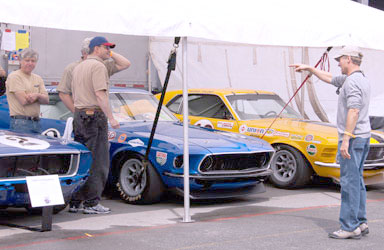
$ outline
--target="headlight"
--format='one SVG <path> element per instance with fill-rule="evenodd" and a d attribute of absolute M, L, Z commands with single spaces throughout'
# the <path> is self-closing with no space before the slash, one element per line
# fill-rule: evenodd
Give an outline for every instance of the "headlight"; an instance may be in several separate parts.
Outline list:
<path fill-rule="evenodd" d="M 175 168 L 179 168 L 178 169 L 183 167 L 183 155 L 178 155 L 180 156 L 175 157 L 173 163 Z"/>

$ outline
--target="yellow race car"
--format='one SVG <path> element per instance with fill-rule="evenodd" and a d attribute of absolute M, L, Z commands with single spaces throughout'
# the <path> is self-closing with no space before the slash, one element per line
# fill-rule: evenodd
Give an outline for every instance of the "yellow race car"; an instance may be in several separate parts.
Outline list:
<path fill-rule="evenodd" d="M 301 115 L 288 105 L 270 129 L 266 131 L 276 117 L 281 111 L 286 103 L 275 93 L 263 91 L 231 89 L 190 89 L 188 97 L 189 101 L 189 119 L 191 124 L 209 128 L 239 133 L 252 136 L 261 137 L 267 141 L 275 148 L 276 152 L 271 162 L 271 167 L 274 172 L 270 179 L 275 186 L 282 188 L 295 188 L 300 187 L 310 182 L 313 176 L 328 177 L 338 182 L 340 177 L 340 167 L 336 159 L 338 138 L 336 126 L 327 123 L 303 119 Z M 364 168 L 364 178 L 366 184 L 374 184 L 384 181 L 384 133 L 377 131 L 372 131 L 370 150 Z M 163 103 L 182 121 L 182 90 L 167 92 Z M 156 98 L 161 98 L 159 93 Z"/>

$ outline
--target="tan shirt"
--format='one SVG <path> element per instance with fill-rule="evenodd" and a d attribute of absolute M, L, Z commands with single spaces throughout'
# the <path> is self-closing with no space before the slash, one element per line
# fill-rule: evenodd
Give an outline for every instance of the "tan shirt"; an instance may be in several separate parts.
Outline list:
<path fill-rule="evenodd" d="M 56 91 L 68 94 L 71 94 L 71 85 L 73 72 L 74 68 L 82 62 L 82 60 L 81 60 L 68 64 L 64 70 L 62 77 L 59 84 Z"/>
<path fill-rule="evenodd" d="M 72 93 L 71 86 L 73 76 L 73 72 L 74 68 L 82 62 L 82 60 L 80 60 L 70 64 L 65 68 L 60 82 L 57 88 L 57 91 L 60 92 L 67 94 L 71 94 Z M 119 70 L 117 69 L 115 61 L 111 59 L 110 59 L 103 61 L 107 69 L 109 77 L 118 72 Z"/>
<path fill-rule="evenodd" d="M 109 90 L 109 78 L 106 66 L 100 58 L 93 56 L 88 56 L 88 58 L 75 67 L 73 71 L 72 90 L 73 97 L 74 103 L 75 108 L 92 108 L 99 107 L 96 96 L 96 91 L 104 90 L 107 91 Z"/>
<path fill-rule="evenodd" d="M 40 103 L 36 102 L 29 104 L 23 106 L 17 99 L 15 93 L 23 90 L 27 94 L 34 93 L 47 94 L 47 92 L 42 78 L 35 74 L 28 75 L 24 73 L 19 69 L 11 73 L 8 77 L 6 83 L 6 91 L 9 108 L 11 116 L 20 115 L 35 117 L 39 117 L 40 113 Z"/>

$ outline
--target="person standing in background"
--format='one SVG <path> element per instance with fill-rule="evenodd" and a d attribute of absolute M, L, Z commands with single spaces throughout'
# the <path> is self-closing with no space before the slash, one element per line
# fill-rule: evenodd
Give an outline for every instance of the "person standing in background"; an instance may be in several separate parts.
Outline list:
<path fill-rule="evenodd" d="M 105 37 L 98 36 L 91 40 L 89 45 L 90 53 L 86 59 L 74 68 L 73 72 L 72 89 L 75 110 L 74 115 L 74 129 L 75 141 L 82 143 L 92 152 L 93 159 L 89 177 L 84 185 L 71 198 L 69 212 L 78 212 L 82 201 L 84 206 L 83 213 L 88 214 L 105 214 L 110 212 L 109 208 L 105 207 L 100 204 L 101 196 L 108 177 L 109 167 L 108 120 L 112 128 L 116 129 L 120 127 L 119 123 L 113 116 L 109 102 L 109 74 L 104 62 L 111 57 L 111 53 L 110 49 L 114 48 L 115 44 L 108 42 Z"/>
<path fill-rule="evenodd" d="M 86 60 L 89 53 L 89 44 L 93 37 L 89 37 L 84 39 L 82 43 L 81 50 L 81 59 L 66 66 L 59 84 L 56 90 L 59 92 L 59 96 L 67 108 L 73 113 L 75 112 L 72 95 L 71 85 L 73 76 L 73 72 L 74 68 L 78 65 L 84 60 Z M 114 74 L 128 68 L 131 64 L 129 60 L 123 56 L 115 52 L 110 51 L 110 58 L 103 61 L 107 69 L 108 75 L 110 78 Z"/>
<path fill-rule="evenodd" d="M 40 133 L 40 104 L 49 104 L 49 98 L 42 78 L 31 72 L 35 69 L 38 59 L 38 53 L 34 50 L 30 48 L 26 48 L 20 52 L 19 61 L 20 59 L 20 69 L 12 72 L 8 77 L 6 83 L 6 88 L 7 100 L 9 105 L 10 115 L 10 129 L 20 132 Z"/>

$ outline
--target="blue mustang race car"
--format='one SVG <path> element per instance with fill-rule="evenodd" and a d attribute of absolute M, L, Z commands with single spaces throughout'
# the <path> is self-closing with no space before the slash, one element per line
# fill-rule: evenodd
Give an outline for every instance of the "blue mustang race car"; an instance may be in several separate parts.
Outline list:
<path fill-rule="evenodd" d="M 38 135 L 16 133 L 8 130 L 0 130 L 0 208 L 15 207 L 24 207 L 32 211 L 34 210 L 31 206 L 26 184 L 26 177 L 38 175 L 58 175 L 65 202 L 68 202 L 73 192 L 85 182 L 92 160 L 91 154 L 86 147 L 79 143 L 73 142 L 69 142 L 65 140 Z M 53 211 L 58 212 L 65 208 L 66 204 L 62 206 L 55 206 Z"/>
<path fill-rule="evenodd" d="M 114 116 L 120 123 L 121 127 L 115 130 L 111 128 L 109 132 L 110 150 L 110 175 L 109 182 L 118 188 L 121 198 L 132 204 L 149 204 L 159 201 L 166 189 L 172 189 L 182 196 L 183 192 L 183 126 L 167 109 L 163 107 L 149 156 L 149 166 L 143 171 L 143 159 L 149 138 L 158 103 L 157 99 L 147 91 L 135 89 L 110 88 L 110 103 Z M 190 126 L 189 131 L 190 175 L 190 194 L 192 199 L 201 199 L 237 196 L 265 191 L 263 180 L 273 172 L 269 169 L 269 163 L 275 150 L 264 140 L 237 134 Z M 41 118 L 42 129 L 46 131 L 53 130 L 57 135 L 62 135 L 66 125 L 66 120 L 73 115 L 61 101 L 55 88 L 48 88 L 50 103 L 41 107 Z M 9 112 L 6 97 L 2 96 L 0 100 L 0 127 L 9 128 Z"/>

